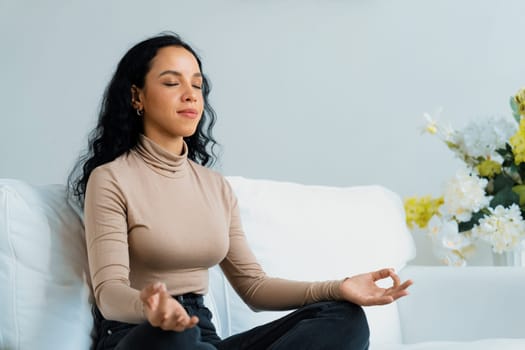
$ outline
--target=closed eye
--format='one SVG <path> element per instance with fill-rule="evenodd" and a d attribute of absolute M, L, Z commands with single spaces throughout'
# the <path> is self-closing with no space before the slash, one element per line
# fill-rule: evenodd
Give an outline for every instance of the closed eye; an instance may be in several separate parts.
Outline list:
<path fill-rule="evenodd" d="M 165 86 L 177 86 L 180 84 L 178 83 L 164 83 Z"/>
<path fill-rule="evenodd" d="M 201 90 L 202 88 L 202 86 L 197 85 L 193 85 L 193 87 L 198 89 Z"/>

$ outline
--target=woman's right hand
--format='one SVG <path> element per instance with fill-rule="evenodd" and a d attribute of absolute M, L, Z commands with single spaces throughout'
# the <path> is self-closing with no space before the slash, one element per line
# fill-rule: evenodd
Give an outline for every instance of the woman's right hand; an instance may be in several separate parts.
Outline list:
<path fill-rule="evenodd" d="M 182 305 L 168 293 L 164 283 L 157 282 L 142 289 L 140 296 L 143 303 L 145 316 L 152 326 L 159 327 L 164 330 L 170 330 L 180 332 L 193 327 L 198 323 L 199 319 L 195 316 L 190 317 Z"/>

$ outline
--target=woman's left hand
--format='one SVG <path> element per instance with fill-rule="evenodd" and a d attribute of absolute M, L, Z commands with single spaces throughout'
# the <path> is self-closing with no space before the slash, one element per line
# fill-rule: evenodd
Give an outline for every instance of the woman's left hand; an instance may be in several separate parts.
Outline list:
<path fill-rule="evenodd" d="M 358 305 L 364 306 L 383 305 L 391 303 L 401 297 L 408 295 L 407 288 L 414 283 L 410 280 L 401 283 L 398 275 L 391 269 L 383 269 L 378 271 L 362 274 L 347 278 L 343 281 L 340 287 L 341 294 L 344 299 Z M 388 288 L 382 288 L 377 285 L 376 281 L 386 278 L 390 278 L 394 281 L 392 287 Z"/>

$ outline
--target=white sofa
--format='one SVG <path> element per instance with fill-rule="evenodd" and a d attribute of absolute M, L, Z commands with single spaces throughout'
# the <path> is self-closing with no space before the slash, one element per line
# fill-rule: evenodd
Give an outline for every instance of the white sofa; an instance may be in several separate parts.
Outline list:
<path fill-rule="evenodd" d="M 525 349 L 525 324 L 525 270 L 520 268 L 484 267 L 456 268 L 406 265 L 415 255 L 414 243 L 405 225 L 403 207 L 398 195 L 380 186 L 337 188 L 228 177 L 239 199 L 244 227 L 252 248 L 267 272 L 281 277 L 310 280 L 338 278 L 387 266 L 396 268 L 404 279 L 411 278 L 415 282 L 408 297 L 388 306 L 365 308 L 371 330 L 371 350 L 414 349 Z M 63 185 L 33 186 L 18 180 L 0 179 L 0 350 L 53 349 L 89 350 L 92 323 L 85 248 L 80 210 L 67 202 Z M 254 312 L 242 303 L 225 280 L 219 269 L 213 268 L 210 273 L 210 291 L 205 300 L 215 316 L 214 321 L 221 336 L 227 336 L 278 317 L 282 312 Z"/>

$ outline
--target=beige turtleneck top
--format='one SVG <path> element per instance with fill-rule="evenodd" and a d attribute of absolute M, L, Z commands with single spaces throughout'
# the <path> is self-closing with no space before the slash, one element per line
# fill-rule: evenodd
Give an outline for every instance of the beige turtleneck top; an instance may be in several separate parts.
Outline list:
<path fill-rule="evenodd" d="M 142 134 L 138 145 L 129 152 L 110 162 L 96 168 L 89 177 L 84 204 L 85 226 L 91 281 L 97 305 L 106 319 L 132 323 L 139 323 L 145 320 L 139 295 L 141 288 L 160 280 L 165 283 L 171 296 L 190 292 L 205 294 L 208 288 L 208 269 L 218 263 L 227 278 L 241 298 L 253 308 L 270 310 L 289 309 L 317 301 L 339 299 L 339 281 L 313 282 L 300 282 L 268 277 L 264 272 L 249 248 L 242 227 L 237 200 L 230 186 L 223 176 L 188 159 L 188 149 L 185 143 L 182 155 L 172 154 Z"/>

